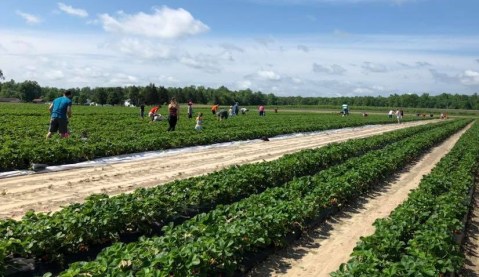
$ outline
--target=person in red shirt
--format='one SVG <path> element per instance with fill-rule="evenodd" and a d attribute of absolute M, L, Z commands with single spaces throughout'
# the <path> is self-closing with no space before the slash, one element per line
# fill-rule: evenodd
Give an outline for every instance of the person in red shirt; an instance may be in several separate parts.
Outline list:
<path fill-rule="evenodd" d="M 154 106 L 151 110 L 150 108 L 149 114 L 148 114 L 151 120 L 152 121 L 153 121 L 155 116 L 158 115 L 157 113 L 161 106 L 160 105 L 156 105 L 158 106 Z"/>

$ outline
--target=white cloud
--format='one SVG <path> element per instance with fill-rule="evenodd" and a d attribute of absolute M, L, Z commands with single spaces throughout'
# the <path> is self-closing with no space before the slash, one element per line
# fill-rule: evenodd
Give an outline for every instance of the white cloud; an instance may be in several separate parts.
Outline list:
<path fill-rule="evenodd" d="M 62 11 L 70 15 L 81 17 L 88 17 L 88 13 L 87 11 L 83 9 L 73 8 L 73 7 L 60 2 L 58 4 L 58 8 Z"/>
<path fill-rule="evenodd" d="M 451 83 L 455 83 L 459 81 L 458 80 L 457 76 L 452 76 L 445 73 L 439 72 L 435 69 L 429 69 L 429 70 L 433 77 L 437 82 Z"/>
<path fill-rule="evenodd" d="M 302 51 L 305 52 L 309 52 L 309 48 L 307 46 L 303 45 L 299 45 L 298 44 L 297 49 Z"/>
<path fill-rule="evenodd" d="M 163 44 L 157 43 L 147 40 L 142 40 L 134 38 L 125 38 L 117 42 L 111 42 L 106 45 L 105 44 L 105 48 L 115 48 L 119 51 L 125 54 L 142 59 L 169 59 L 173 57 L 173 52 L 170 46 Z"/>
<path fill-rule="evenodd" d="M 414 68 L 429 67 L 433 65 L 427 62 L 422 61 L 418 61 L 411 64 L 404 63 L 402 62 L 398 62 L 399 65 L 406 68 Z"/>
<path fill-rule="evenodd" d="M 378 63 L 367 62 L 363 62 L 363 63 L 361 66 L 361 67 L 364 71 L 378 73 L 383 73 L 388 71 L 386 67 L 386 66 L 383 65 Z"/>
<path fill-rule="evenodd" d="M 301 84 L 303 81 L 299 78 L 293 77 L 292 79 L 293 83 L 297 84 Z"/>
<path fill-rule="evenodd" d="M 103 14 L 99 16 L 101 22 L 102 22 L 104 30 L 111 32 L 160 38 L 169 39 L 183 37 L 189 35 L 194 35 L 208 31 L 209 27 L 200 21 L 193 18 L 193 16 L 187 11 L 183 9 L 171 9 L 165 6 L 159 9 L 155 8 L 153 14 L 148 14 L 141 12 L 134 15 L 129 15 L 119 11 L 118 17 L 116 18 L 107 14 Z"/>
<path fill-rule="evenodd" d="M 479 84 L 479 72 L 471 70 L 466 70 L 461 74 L 459 75 L 459 79 L 462 84 L 469 86 L 478 86 Z"/>
<path fill-rule="evenodd" d="M 179 57 L 179 62 L 190 67 L 197 69 L 203 70 L 204 72 L 211 73 L 217 73 L 221 71 L 222 66 L 219 61 L 215 55 L 211 55 L 201 54 L 196 56 L 192 56 L 187 54 L 186 55 Z"/>
<path fill-rule="evenodd" d="M 127 74 L 122 73 L 118 73 L 113 76 L 112 76 L 109 82 L 111 85 L 115 85 L 120 84 L 124 86 L 129 86 L 137 84 L 138 80 L 139 79 L 135 76 L 134 76 Z"/>
<path fill-rule="evenodd" d="M 38 24 L 42 21 L 40 17 L 30 14 L 19 11 L 16 11 L 16 14 L 20 16 L 25 19 L 26 23 L 32 25 Z"/>
<path fill-rule="evenodd" d="M 326 66 L 321 65 L 316 63 L 313 63 L 313 71 L 319 73 L 325 73 L 333 75 L 340 75 L 346 72 L 346 69 L 339 65 L 335 64 L 330 65 Z"/>
<path fill-rule="evenodd" d="M 438 82 L 454 84 L 461 84 L 465 86 L 472 87 L 478 87 L 479 85 L 479 72 L 472 70 L 465 70 L 461 73 L 457 74 L 449 74 L 441 72 L 438 72 L 438 71 L 434 69 L 430 69 L 430 72 L 435 80 Z"/>
<path fill-rule="evenodd" d="M 257 72 L 257 76 L 262 79 L 267 80 L 273 81 L 277 81 L 281 79 L 281 76 L 272 71 L 266 70 L 261 70 Z"/>
<path fill-rule="evenodd" d="M 50 80 L 60 80 L 64 78 L 65 76 L 62 70 L 50 70 L 46 72 L 45 73 L 45 77 Z"/>
<path fill-rule="evenodd" d="M 257 40 L 255 41 L 262 45 L 266 47 L 268 47 L 268 46 L 273 44 L 277 41 L 274 38 L 270 37 L 265 37 L 263 38 L 258 38 L 254 39 Z"/>
<path fill-rule="evenodd" d="M 156 38 L 112 37 L 104 34 L 50 33 L 0 29 L 1 44 L 4 50 L 0 52 L 3 72 L 16 81 L 36 80 L 43 86 L 65 87 L 142 85 L 155 84 L 181 87 L 195 85 L 210 87 L 219 87 L 223 85 L 231 89 L 248 89 L 270 93 L 275 88 L 277 95 L 328 96 L 384 95 L 408 92 L 422 93 L 426 91 L 432 94 L 446 92 L 472 94 L 478 89 L 476 56 L 470 51 L 459 51 L 459 54 L 438 47 L 450 48 L 450 45 L 437 43 L 440 39 L 409 37 L 394 38 L 390 36 L 372 39 L 365 37 L 359 45 L 338 43 L 337 39 L 329 37 L 276 37 L 275 47 L 261 47 L 250 38 L 195 38 L 186 43 L 176 40 L 164 40 Z M 453 49 L 469 49 L 474 45 L 479 45 L 479 38 L 469 37 L 446 38 L 452 43 L 457 43 Z M 404 46 L 413 40 L 420 47 L 420 51 L 403 49 L 397 52 L 398 41 L 402 41 Z M 319 74 L 311 69 L 313 61 L 322 61 L 316 69 L 338 73 L 347 69 L 343 74 Z M 364 74 L 364 68 L 387 69 L 380 74 Z M 429 44 L 437 46 L 433 52 L 424 51 L 422 47 Z M 309 48 L 308 53 L 297 48 L 299 44 Z"/>
<path fill-rule="evenodd" d="M 246 89 L 251 88 L 252 84 L 253 83 L 249 80 L 241 80 L 243 81 L 238 81 L 236 85 L 238 89 Z"/>
<path fill-rule="evenodd" d="M 180 82 L 179 80 L 172 76 L 160 75 L 158 79 L 160 82 L 164 83 L 177 84 Z"/>
<path fill-rule="evenodd" d="M 234 51 L 242 53 L 244 52 L 244 49 L 233 44 L 229 43 L 222 43 L 220 46 L 224 49 L 231 52 L 235 52 Z"/>

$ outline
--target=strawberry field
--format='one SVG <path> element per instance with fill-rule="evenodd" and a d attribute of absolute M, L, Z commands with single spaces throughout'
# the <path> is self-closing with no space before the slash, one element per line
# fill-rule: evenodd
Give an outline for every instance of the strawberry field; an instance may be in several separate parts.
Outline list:
<path fill-rule="evenodd" d="M 195 132 L 195 119 L 188 119 L 184 110 L 181 116 L 176 131 L 172 133 L 167 132 L 167 122 L 158 122 L 150 123 L 147 117 L 140 119 L 139 108 L 74 106 L 70 126 L 71 137 L 67 140 L 62 140 L 57 136 L 45 142 L 49 121 L 48 106 L 43 104 L 0 104 L 0 172 L 9 170 L 29 168 L 32 163 L 55 165 L 82 161 L 122 154 L 208 144 L 238 140 L 254 139 L 298 132 L 306 132 L 383 123 L 394 123 L 394 119 L 389 119 L 385 116 L 375 115 L 364 117 L 357 115 L 346 117 L 330 114 L 270 112 L 264 117 L 258 116 L 256 112 L 252 111 L 246 115 L 241 115 L 219 122 L 208 109 L 195 109 L 195 112 L 204 112 L 204 132 Z M 425 119 L 405 116 L 405 121 Z M 159 112 L 166 115 L 166 108 L 162 107 Z"/>
<path fill-rule="evenodd" d="M 84 203 L 70 205 L 57 212 L 46 214 L 29 212 L 20 220 L 0 220 L 0 274 L 14 274 L 18 258 L 33 259 L 39 268 L 35 274 L 51 273 L 62 276 L 228 276 L 244 274 L 273 249 L 280 248 L 299 236 L 310 225 L 334 213 L 363 194 L 379 189 L 381 184 L 436 145 L 468 125 L 472 120 L 450 120 L 407 128 L 363 139 L 357 139 L 291 154 L 272 161 L 232 167 L 208 174 L 116 196 L 92 195 Z M 207 113 L 204 132 L 196 133 L 193 128 L 194 122 L 182 117 L 177 132 L 167 134 L 165 122 L 151 124 L 139 118 L 136 109 L 111 107 L 74 107 L 71 139 L 43 140 L 49 119 L 42 106 L 32 106 L 12 116 L 13 106 L 2 109 L 4 123 L 25 125 L 20 129 L 2 127 L 2 151 L 22 155 L 23 160 L 14 166 L 15 160 L 3 160 L 3 170 L 26 167 L 44 151 L 54 153 L 50 162 L 59 164 L 118 154 L 269 136 L 280 134 L 392 122 L 383 116 L 357 116 L 344 117 L 324 114 L 270 113 L 265 117 L 249 114 L 220 122 Z M 386 220 L 378 222 L 377 233 L 361 241 L 348 264 L 342 265 L 336 276 L 397 276 L 398 272 L 405 276 L 432 276 L 457 270 L 461 263 L 459 243 L 455 238 L 457 231 L 464 228 L 464 216 L 468 209 L 468 201 L 479 159 L 479 148 L 475 146 L 479 132 L 475 123 L 434 171 L 424 179 L 419 189 Z M 35 119 L 41 122 L 28 124 L 27 119 L 36 113 Z M 81 140 L 79 133 L 87 130 L 89 139 Z M 22 139 L 22 132 L 30 134 L 31 140 Z M 67 154 L 59 159 L 56 153 L 60 150 Z"/>

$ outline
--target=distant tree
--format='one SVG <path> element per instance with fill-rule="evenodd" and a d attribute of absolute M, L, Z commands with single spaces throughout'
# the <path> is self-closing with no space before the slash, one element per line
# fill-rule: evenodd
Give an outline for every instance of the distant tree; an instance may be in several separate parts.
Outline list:
<path fill-rule="evenodd" d="M 149 85 L 143 88 L 142 93 L 146 103 L 151 105 L 158 104 L 160 103 L 160 99 L 158 91 L 156 87 L 153 83 L 150 83 Z"/>
<path fill-rule="evenodd" d="M 126 90 L 129 100 L 130 98 L 130 103 L 134 104 L 135 105 L 139 105 L 140 103 L 140 90 L 138 87 L 134 86 L 129 86 L 131 87 L 127 87 Z"/>
<path fill-rule="evenodd" d="M 40 97 L 42 93 L 42 89 L 39 84 L 35 81 L 33 81 L 27 80 L 20 84 L 19 93 L 20 99 L 25 102 L 31 102 L 35 99 Z"/>
<path fill-rule="evenodd" d="M 168 103 L 169 101 L 169 92 L 165 87 L 161 86 L 158 89 L 159 103 Z"/>
<path fill-rule="evenodd" d="M 82 88 L 81 88 L 79 96 L 79 104 L 83 104 L 82 105 L 86 104 L 89 99 L 91 101 L 93 97 L 93 95 L 92 91 L 90 87 L 84 87 Z"/>
<path fill-rule="evenodd" d="M 12 97 L 18 97 L 18 89 L 19 85 L 13 80 L 12 80 L 2 83 L 2 86 L 0 92 L 0 96 L 9 98 Z"/>
<path fill-rule="evenodd" d="M 103 105 L 107 103 L 107 100 L 108 94 L 105 88 L 99 87 L 97 87 L 93 89 L 93 101 L 101 105 Z"/>
<path fill-rule="evenodd" d="M 107 91 L 107 103 L 114 106 L 114 105 L 118 105 L 123 103 L 123 89 L 120 87 L 117 87 L 113 88 L 108 88 Z"/>
<path fill-rule="evenodd" d="M 1 69 L 0 70 L 0 80 L 5 80 L 5 78 Z"/>
<path fill-rule="evenodd" d="M 42 90 L 43 98 L 46 101 L 51 101 L 58 97 L 62 94 L 58 88 L 57 88 L 47 87 L 49 88 L 45 88 Z"/>

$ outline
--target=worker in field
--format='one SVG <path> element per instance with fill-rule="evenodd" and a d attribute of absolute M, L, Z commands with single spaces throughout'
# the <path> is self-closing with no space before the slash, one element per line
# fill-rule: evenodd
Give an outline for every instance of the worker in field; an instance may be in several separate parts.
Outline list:
<path fill-rule="evenodd" d="M 215 104 L 211 107 L 211 111 L 213 115 L 217 115 L 216 114 L 219 109 L 219 105 L 218 104 Z"/>
<path fill-rule="evenodd" d="M 177 102 L 175 97 L 174 96 L 171 100 L 169 105 L 168 106 L 168 119 L 169 127 L 167 131 L 175 131 L 175 129 L 177 122 L 179 118 L 179 105 Z"/>
<path fill-rule="evenodd" d="M 143 120 L 144 116 L 145 108 L 145 103 L 142 103 L 140 106 L 140 116 Z"/>
<path fill-rule="evenodd" d="M 203 128 L 203 113 L 200 112 L 196 118 L 196 122 L 195 129 L 197 131 L 201 131 Z"/>
<path fill-rule="evenodd" d="M 218 120 L 221 121 L 228 118 L 228 111 L 224 110 L 226 109 L 222 109 L 217 112 Z"/>
<path fill-rule="evenodd" d="M 150 109 L 149 114 L 148 114 L 151 120 L 151 122 L 153 122 L 155 117 L 156 116 L 158 115 L 158 111 L 161 107 L 161 105 L 157 105 Z"/>
<path fill-rule="evenodd" d="M 187 110 L 187 114 L 189 119 L 191 119 L 193 116 L 193 106 L 192 108 L 193 103 L 192 100 L 189 100 L 187 106 L 188 104 Z"/>
<path fill-rule="evenodd" d="M 349 109 L 348 104 L 343 104 L 342 107 L 342 114 L 343 116 L 348 115 L 349 115 Z"/>
<path fill-rule="evenodd" d="M 239 113 L 239 108 L 240 110 L 239 105 L 239 104 L 240 103 L 236 102 L 235 103 L 233 106 L 233 115 L 238 115 Z"/>
<path fill-rule="evenodd" d="M 260 105 L 258 108 L 259 114 L 261 116 L 265 116 L 265 109 L 264 105 Z"/>
<path fill-rule="evenodd" d="M 72 93 L 69 89 L 63 92 L 63 96 L 55 99 L 53 101 L 49 107 L 49 109 L 51 116 L 49 129 L 46 138 L 49 139 L 53 133 L 59 132 L 62 138 L 66 138 L 69 136 L 68 127 L 68 120 L 72 115 Z"/>
<path fill-rule="evenodd" d="M 401 110 L 397 109 L 395 113 L 397 120 L 397 121 L 399 125 L 402 121 L 402 114 L 403 114 Z"/>

